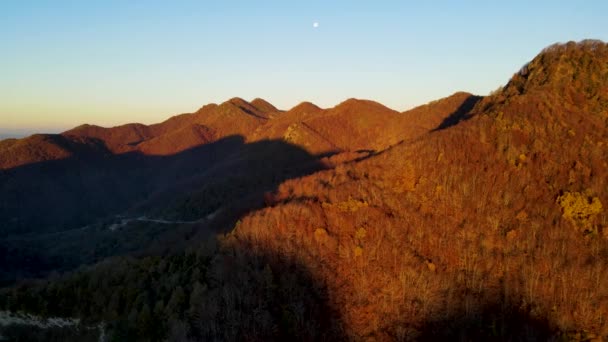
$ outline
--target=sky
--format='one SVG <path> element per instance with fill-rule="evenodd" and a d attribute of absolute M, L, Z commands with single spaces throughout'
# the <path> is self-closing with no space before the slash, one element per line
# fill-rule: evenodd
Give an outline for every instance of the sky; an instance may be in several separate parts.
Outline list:
<path fill-rule="evenodd" d="M 36 132 L 60 132 L 84 123 L 111 126 L 130 122 L 155 123 L 179 113 L 193 112 L 205 104 L 223 102 L 235 96 L 250 100 L 260 96 L 281 109 L 288 109 L 303 101 L 310 101 L 322 107 L 331 107 L 349 98 L 371 99 L 400 111 L 461 91 L 484 95 L 505 84 L 519 68 L 550 44 L 588 38 L 608 40 L 608 1 L 355 1 L 263 1 L 112 1 L 35 1 L 0 1 L 0 136 L 21 136 Z"/>

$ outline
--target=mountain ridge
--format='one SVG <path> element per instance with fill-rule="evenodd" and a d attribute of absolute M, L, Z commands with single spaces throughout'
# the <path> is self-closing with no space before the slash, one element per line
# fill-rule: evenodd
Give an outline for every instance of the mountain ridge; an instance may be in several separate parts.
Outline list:
<path fill-rule="evenodd" d="M 349 144 L 358 145 L 353 149 L 374 149 L 386 147 L 388 142 L 378 143 L 367 141 L 360 143 L 354 142 L 362 137 L 366 128 L 361 126 L 354 126 L 347 129 L 359 130 L 359 133 L 345 132 L 356 135 L 350 140 L 342 136 L 342 142 L 332 141 L 339 138 L 332 137 L 331 128 L 325 125 L 346 125 L 352 120 L 363 120 L 357 125 L 366 125 L 365 116 L 378 115 L 376 125 L 387 119 L 386 116 L 395 116 L 400 113 L 371 100 L 348 99 L 331 108 L 323 109 L 309 102 L 303 102 L 286 111 L 280 111 L 263 99 L 257 98 L 250 103 L 240 98 L 236 97 L 219 104 L 209 104 L 192 113 L 180 114 L 169 118 L 159 123 L 148 125 L 137 123 L 129 123 L 111 127 L 104 127 L 92 124 L 82 124 L 59 134 L 66 140 L 75 140 L 88 138 L 102 141 L 110 152 L 117 154 L 137 151 L 151 155 L 165 155 L 182 151 L 229 135 L 240 134 L 252 141 L 267 138 L 281 138 L 294 132 L 287 132 L 290 126 L 307 119 L 311 130 L 325 132 L 318 138 L 331 143 L 309 141 L 302 142 L 317 152 L 327 152 L 340 145 L 340 150 L 347 150 Z M 65 158 L 73 154 L 67 153 L 59 153 L 52 148 L 48 148 L 45 159 L 40 159 L 34 155 L 22 158 L 20 162 L 0 162 L 0 168 L 7 168 L 38 161 Z M 191 136 L 180 144 L 170 143 L 166 146 L 161 143 L 175 140 L 164 136 L 176 135 L 180 131 L 187 132 L 187 127 L 203 127 L 208 132 L 201 136 L 197 134 Z M 401 119 L 394 122 L 400 128 L 407 129 L 407 120 Z M 449 104 L 447 109 L 442 109 L 438 116 L 447 115 L 446 111 L 454 110 Z M 333 117 L 337 119 L 337 123 L 322 118 Z M 462 97 L 464 93 L 457 93 L 451 96 Z M 35 140 L 27 137 L 17 141 Z M 6 142 L 0 146 L 0 150 L 10 143 Z M 271 127 L 276 123 L 278 127 Z M 426 125 L 425 129 L 432 129 Z M 432 103 L 426 105 L 433 107 Z"/>

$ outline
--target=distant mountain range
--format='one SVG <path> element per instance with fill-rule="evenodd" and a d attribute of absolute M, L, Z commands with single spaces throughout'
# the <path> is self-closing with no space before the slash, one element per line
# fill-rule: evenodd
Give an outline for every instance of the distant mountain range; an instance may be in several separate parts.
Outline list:
<path fill-rule="evenodd" d="M 260 98 L 250 102 L 236 98 L 152 125 L 130 124 L 111 128 L 83 125 L 62 133 L 0 141 L 0 270 L 5 289 L 0 307 L 39 315 L 84 319 L 81 331 L 64 328 L 35 330 L 45 338 L 97 339 L 101 333 L 119 340 L 460 340 L 588 340 L 608 338 L 608 230 L 608 76 L 608 43 L 589 40 L 549 46 L 516 73 L 503 88 L 485 98 L 462 92 L 401 113 L 373 101 L 351 99 L 327 110 L 306 102 L 284 112 Z M 2 335 L 32 337 L 31 331 L 0 322 Z M 56 270 L 67 274 L 45 278 Z M 30 276 L 46 280 L 19 281 Z"/>
<path fill-rule="evenodd" d="M 0 189 L 11 201 L 0 204 L 0 219 L 9 222 L 0 233 L 27 232 L 33 230 L 58 231 L 71 229 L 89 224 L 103 216 L 122 214 L 136 207 L 138 214 L 156 214 L 149 206 L 162 194 L 164 212 L 168 193 L 175 193 L 170 202 L 193 201 L 190 196 L 207 182 L 209 170 L 215 170 L 214 183 L 227 176 L 242 172 L 244 178 L 251 178 L 255 170 L 226 170 L 248 159 L 244 152 L 255 148 L 257 153 L 273 153 L 254 146 L 273 145 L 291 146 L 303 154 L 302 161 L 285 166 L 291 169 L 308 168 L 311 161 L 321 164 L 321 158 L 348 153 L 370 153 L 383 150 L 402 141 L 415 139 L 435 129 L 454 123 L 481 98 L 467 93 L 457 93 L 449 97 L 403 113 L 397 112 L 372 101 L 350 99 L 330 109 L 322 109 L 310 103 L 303 103 L 287 111 L 280 111 L 263 99 L 255 99 L 250 103 L 237 97 L 219 105 L 209 104 L 193 113 L 179 115 L 155 125 L 131 124 L 108 128 L 91 125 L 83 125 L 59 134 L 36 134 L 26 138 L 0 141 L 0 170 L 4 170 Z M 178 209 L 190 219 L 195 219 L 194 214 L 209 214 L 198 208 L 187 208 L 183 205 Z M 284 172 L 268 162 L 266 174 Z M 283 164 L 291 156 L 274 156 L 282 158 L 277 163 Z M 271 179 L 280 179 L 281 175 L 271 175 Z M 171 217 L 180 215 L 168 213 Z"/>
<path fill-rule="evenodd" d="M 449 115 L 462 106 L 462 110 L 470 109 L 479 98 L 467 93 L 457 93 L 449 97 L 402 113 L 397 112 L 372 101 L 349 99 L 331 109 L 322 109 L 311 103 L 304 102 L 287 111 L 281 111 L 262 99 L 254 99 L 251 103 L 239 98 L 234 98 L 219 105 L 209 104 L 193 113 L 178 115 L 158 124 L 148 125 L 134 123 L 108 128 L 92 125 L 83 125 L 59 134 L 38 134 L 22 139 L 3 142 L 1 146 L 4 152 L 0 167 L 7 169 L 26 164 L 75 156 L 75 151 L 67 151 L 61 143 L 81 145 L 101 143 L 112 154 L 138 152 L 147 155 L 170 155 L 232 135 L 241 135 L 248 141 L 257 141 L 267 139 L 284 139 L 306 147 L 312 152 L 342 151 L 361 149 L 381 150 L 405 139 L 410 139 L 446 123 Z M 333 124 L 346 125 L 337 131 L 331 131 Z M 384 134 L 378 134 L 372 130 L 382 130 Z"/>

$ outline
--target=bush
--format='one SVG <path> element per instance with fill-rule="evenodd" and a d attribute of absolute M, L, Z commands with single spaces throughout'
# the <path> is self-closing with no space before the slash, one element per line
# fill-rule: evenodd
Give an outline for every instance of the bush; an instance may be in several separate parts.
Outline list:
<path fill-rule="evenodd" d="M 598 197 L 592 197 L 586 196 L 578 192 L 567 192 L 557 198 L 557 202 L 562 208 L 563 217 L 571 221 L 586 230 L 592 230 L 591 218 L 602 212 L 602 205 Z"/>

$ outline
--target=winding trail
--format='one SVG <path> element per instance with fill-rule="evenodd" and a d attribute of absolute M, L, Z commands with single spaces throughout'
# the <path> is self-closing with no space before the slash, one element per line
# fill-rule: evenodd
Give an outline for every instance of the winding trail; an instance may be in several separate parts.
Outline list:
<path fill-rule="evenodd" d="M 0 311 L 0 327 L 11 325 L 26 325 L 40 328 L 63 327 L 75 326 L 80 324 L 80 319 L 74 318 L 51 317 L 47 318 L 25 313 L 14 313 L 7 311 Z"/>
<path fill-rule="evenodd" d="M 77 318 L 50 317 L 46 318 L 39 316 L 26 313 L 16 313 L 0 310 L 0 341 L 7 340 L 1 333 L 2 328 L 14 325 L 33 327 L 42 329 L 57 328 L 76 327 L 80 325 L 81 320 Z M 99 342 L 106 342 L 105 325 L 103 322 L 96 325 L 86 326 L 80 327 L 90 330 L 99 329 Z"/>

